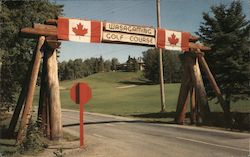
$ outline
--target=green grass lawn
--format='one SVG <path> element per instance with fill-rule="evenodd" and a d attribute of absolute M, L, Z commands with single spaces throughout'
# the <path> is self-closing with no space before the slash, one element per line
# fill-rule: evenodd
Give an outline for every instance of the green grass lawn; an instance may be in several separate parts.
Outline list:
<path fill-rule="evenodd" d="M 91 112 L 96 112 L 109 114 L 122 115 L 129 115 L 145 113 L 160 112 L 160 94 L 159 85 L 139 85 L 133 87 L 127 88 L 119 88 L 121 87 L 128 86 L 135 83 L 140 84 L 140 80 L 139 82 L 138 79 L 142 73 L 115 72 L 111 72 L 109 73 L 102 73 L 96 74 L 86 78 L 72 81 L 64 81 L 60 83 L 61 88 L 61 95 L 62 107 L 72 109 L 78 109 L 78 105 L 74 104 L 69 97 L 69 90 L 72 85 L 76 82 L 84 82 L 88 83 L 91 88 L 93 93 L 93 98 L 85 106 L 85 110 Z M 177 99 L 176 93 L 178 93 L 179 88 L 180 84 L 166 84 L 166 89 L 167 99 L 166 99 L 168 111 L 174 111 Z"/>
<path fill-rule="evenodd" d="M 159 85 L 149 85 L 144 83 L 141 79 L 141 73 L 121 72 L 111 72 L 107 73 L 101 73 L 95 74 L 85 78 L 71 81 L 64 81 L 60 82 L 61 90 L 61 103 L 63 108 L 79 110 L 79 106 L 71 101 L 69 94 L 69 91 L 72 85 L 77 82 L 83 82 L 88 83 L 91 88 L 93 93 L 93 97 L 85 106 L 85 110 L 91 112 L 96 112 L 108 114 L 121 115 L 125 115 L 125 116 L 138 114 L 155 113 L 160 111 L 160 90 Z M 165 84 L 166 102 L 166 111 L 169 112 L 175 111 L 179 92 L 180 84 Z M 250 101 L 241 101 L 232 104 L 232 111 L 245 112 L 250 112 Z M 221 111 L 219 104 L 215 104 L 215 101 L 210 101 L 209 104 L 212 111 Z M 133 87 L 127 88 L 118 88 L 121 87 L 128 86 L 133 84 L 137 84 L 138 85 Z"/>

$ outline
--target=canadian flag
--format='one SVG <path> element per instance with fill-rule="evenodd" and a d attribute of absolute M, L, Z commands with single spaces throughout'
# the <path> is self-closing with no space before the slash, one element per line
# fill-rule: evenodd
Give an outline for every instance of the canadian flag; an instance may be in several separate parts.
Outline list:
<path fill-rule="evenodd" d="M 58 39 L 65 40 L 81 42 L 92 42 L 99 43 L 101 42 L 102 26 L 102 22 L 98 21 L 88 21 L 79 19 L 63 18 L 58 18 L 57 31 L 58 29 Z"/>
<path fill-rule="evenodd" d="M 189 50 L 189 43 L 190 33 L 188 32 L 181 32 L 169 30 L 161 29 L 157 29 L 157 47 L 169 50 L 187 51 Z"/>

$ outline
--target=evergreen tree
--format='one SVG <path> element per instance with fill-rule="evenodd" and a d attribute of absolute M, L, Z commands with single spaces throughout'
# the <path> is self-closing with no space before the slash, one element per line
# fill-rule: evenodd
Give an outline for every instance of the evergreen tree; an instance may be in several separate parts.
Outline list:
<path fill-rule="evenodd" d="M 250 76 L 250 66 L 249 62 L 250 44 L 250 23 L 242 12 L 242 7 L 240 1 L 234 1 L 228 6 L 222 4 L 218 6 L 211 7 L 211 13 L 203 13 L 203 17 L 204 21 L 201 25 L 198 34 L 203 42 L 212 48 L 212 52 L 206 54 L 205 57 L 215 78 L 218 83 L 225 98 L 228 110 L 230 110 L 230 101 L 236 101 L 240 99 L 245 99 L 249 98 L 250 90 L 249 84 Z M 211 88 L 212 87 L 207 86 L 208 93 L 211 98 L 215 98 L 215 96 Z"/>

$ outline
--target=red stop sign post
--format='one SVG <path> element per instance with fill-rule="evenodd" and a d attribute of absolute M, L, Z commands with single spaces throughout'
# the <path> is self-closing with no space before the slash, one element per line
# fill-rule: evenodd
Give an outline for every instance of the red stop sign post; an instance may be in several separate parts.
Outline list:
<path fill-rule="evenodd" d="M 71 99 L 77 104 L 79 104 L 80 112 L 80 147 L 83 148 L 84 144 L 84 113 L 84 109 L 83 105 L 87 103 L 92 97 L 92 95 L 91 88 L 85 83 L 76 83 L 71 87 L 70 94 Z"/>

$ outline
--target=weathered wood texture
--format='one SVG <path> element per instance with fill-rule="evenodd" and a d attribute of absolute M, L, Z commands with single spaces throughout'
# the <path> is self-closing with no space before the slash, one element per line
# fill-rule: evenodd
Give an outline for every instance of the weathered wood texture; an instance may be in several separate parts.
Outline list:
<path fill-rule="evenodd" d="M 199 53 L 201 54 L 197 54 L 199 61 L 199 62 L 202 66 L 210 83 L 219 101 L 222 108 L 225 113 L 229 112 L 229 108 L 225 105 L 224 97 L 223 99 L 222 94 L 215 80 L 215 79 L 212 74 L 208 66 L 207 62 L 206 62 L 204 57 L 203 54 Z"/>
<path fill-rule="evenodd" d="M 54 32 L 58 33 L 57 32 L 57 26 L 42 24 L 38 23 L 34 23 L 33 26 L 33 28 L 37 29 L 41 29 L 44 30 L 42 29 L 47 30 Z"/>
<path fill-rule="evenodd" d="M 181 56 L 182 60 L 183 68 L 184 68 L 182 81 L 179 95 L 178 100 L 176 112 L 176 122 L 180 124 L 182 124 L 183 123 L 185 119 L 185 115 L 188 102 L 192 101 L 191 102 L 191 122 L 195 120 L 195 115 L 196 117 L 196 122 L 200 122 L 200 118 L 205 122 L 209 112 L 210 112 L 206 95 L 206 93 L 203 82 L 199 66 L 198 61 L 194 53 L 186 53 Z M 199 117 L 200 114 L 201 117 Z"/>
<path fill-rule="evenodd" d="M 202 51 L 209 51 L 212 49 L 209 47 L 205 46 L 201 44 L 189 42 L 190 52 L 197 51 L 195 50 L 200 49 Z"/>
<path fill-rule="evenodd" d="M 180 57 L 182 62 L 183 68 L 184 69 L 183 72 L 181 85 L 179 94 L 178 99 L 176 111 L 176 116 L 175 120 L 178 124 L 182 124 L 184 122 L 186 111 L 187 104 L 189 99 L 188 97 L 190 89 L 192 85 L 192 80 L 190 74 L 190 70 L 187 59 L 186 54 L 182 54 Z"/>
<path fill-rule="evenodd" d="M 39 102 L 38 115 L 38 119 L 40 123 L 40 129 L 43 131 L 44 135 L 47 135 L 47 127 L 49 126 L 48 124 L 47 117 L 49 118 L 47 113 L 48 107 L 47 109 L 48 103 L 48 88 L 47 83 L 48 85 L 47 76 L 47 53 L 43 53 L 43 59 L 42 70 L 40 87 Z"/>
<path fill-rule="evenodd" d="M 193 82 L 195 86 L 196 96 L 196 103 L 200 109 L 199 114 L 202 121 L 203 122 L 205 122 L 207 119 L 208 115 L 210 111 L 208 104 L 208 102 L 204 85 L 201 73 L 198 62 L 198 59 L 195 57 L 189 57 L 189 61 L 191 62 L 192 66 L 191 71 L 191 75 Z"/>
<path fill-rule="evenodd" d="M 57 58 L 57 54 L 56 49 L 47 49 L 46 52 L 48 56 L 47 65 L 48 88 L 49 100 L 49 110 L 50 130 L 50 136 L 51 140 L 60 140 L 62 137 L 62 131 L 61 112 L 60 92 L 59 89 L 58 71 Z"/>
<path fill-rule="evenodd" d="M 15 108 L 14 112 L 9 125 L 8 131 L 8 135 L 11 137 L 13 136 L 15 131 L 20 114 L 23 107 L 23 105 L 26 99 L 28 86 L 30 83 L 31 74 L 33 67 L 35 59 L 35 57 L 37 56 L 33 55 L 31 62 L 29 66 L 28 71 L 25 78 L 24 83 L 22 85 L 22 89 L 18 99 L 17 104 Z"/>
<path fill-rule="evenodd" d="M 190 107 L 190 120 L 191 124 L 192 124 L 196 123 L 196 119 L 197 109 L 195 102 L 195 88 L 193 87 L 191 87 L 190 92 L 190 104 L 191 102 Z"/>
<path fill-rule="evenodd" d="M 23 111 L 23 112 L 19 129 L 17 137 L 17 144 L 19 144 L 23 140 L 25 132 L 26 132 L 27 126 L 29 122 L 31 116 L 31 112 L 33 100 L 34 93 L 38 75 L 40 65 L 41 55 L 41 49 L 44 43 L 45 39 L 45 37 L 43 36 L 41 36 L 38 41 L 36 48 L 33 55 L 35 56 L 34 64 L 32 69 L 30 82 L 28 86 L 27 96 L 25 105 Z"/>
<path fill-rule="evenodd" d="M 45 24 L 52 25 L 57 25 L 57 20 L 55 19 L 49 19 L 45 21 Z"/>
<path fill-rule="evenodd" d="M 195 42 L 199 40 L 199 37 L 191 35 L 189 41 L 191 42 Z"/>
<path fill-rule="evenodd" d="M 37 38 L 39 36 L 57 36 L 57 29 L 55 30 L 39 29 L 37 28 L 33 28 L 25 27 L 27 28 L 22 28 L 21 31 L 21 35 L 25 36 L 23 37 L 33 38 Z"/>

